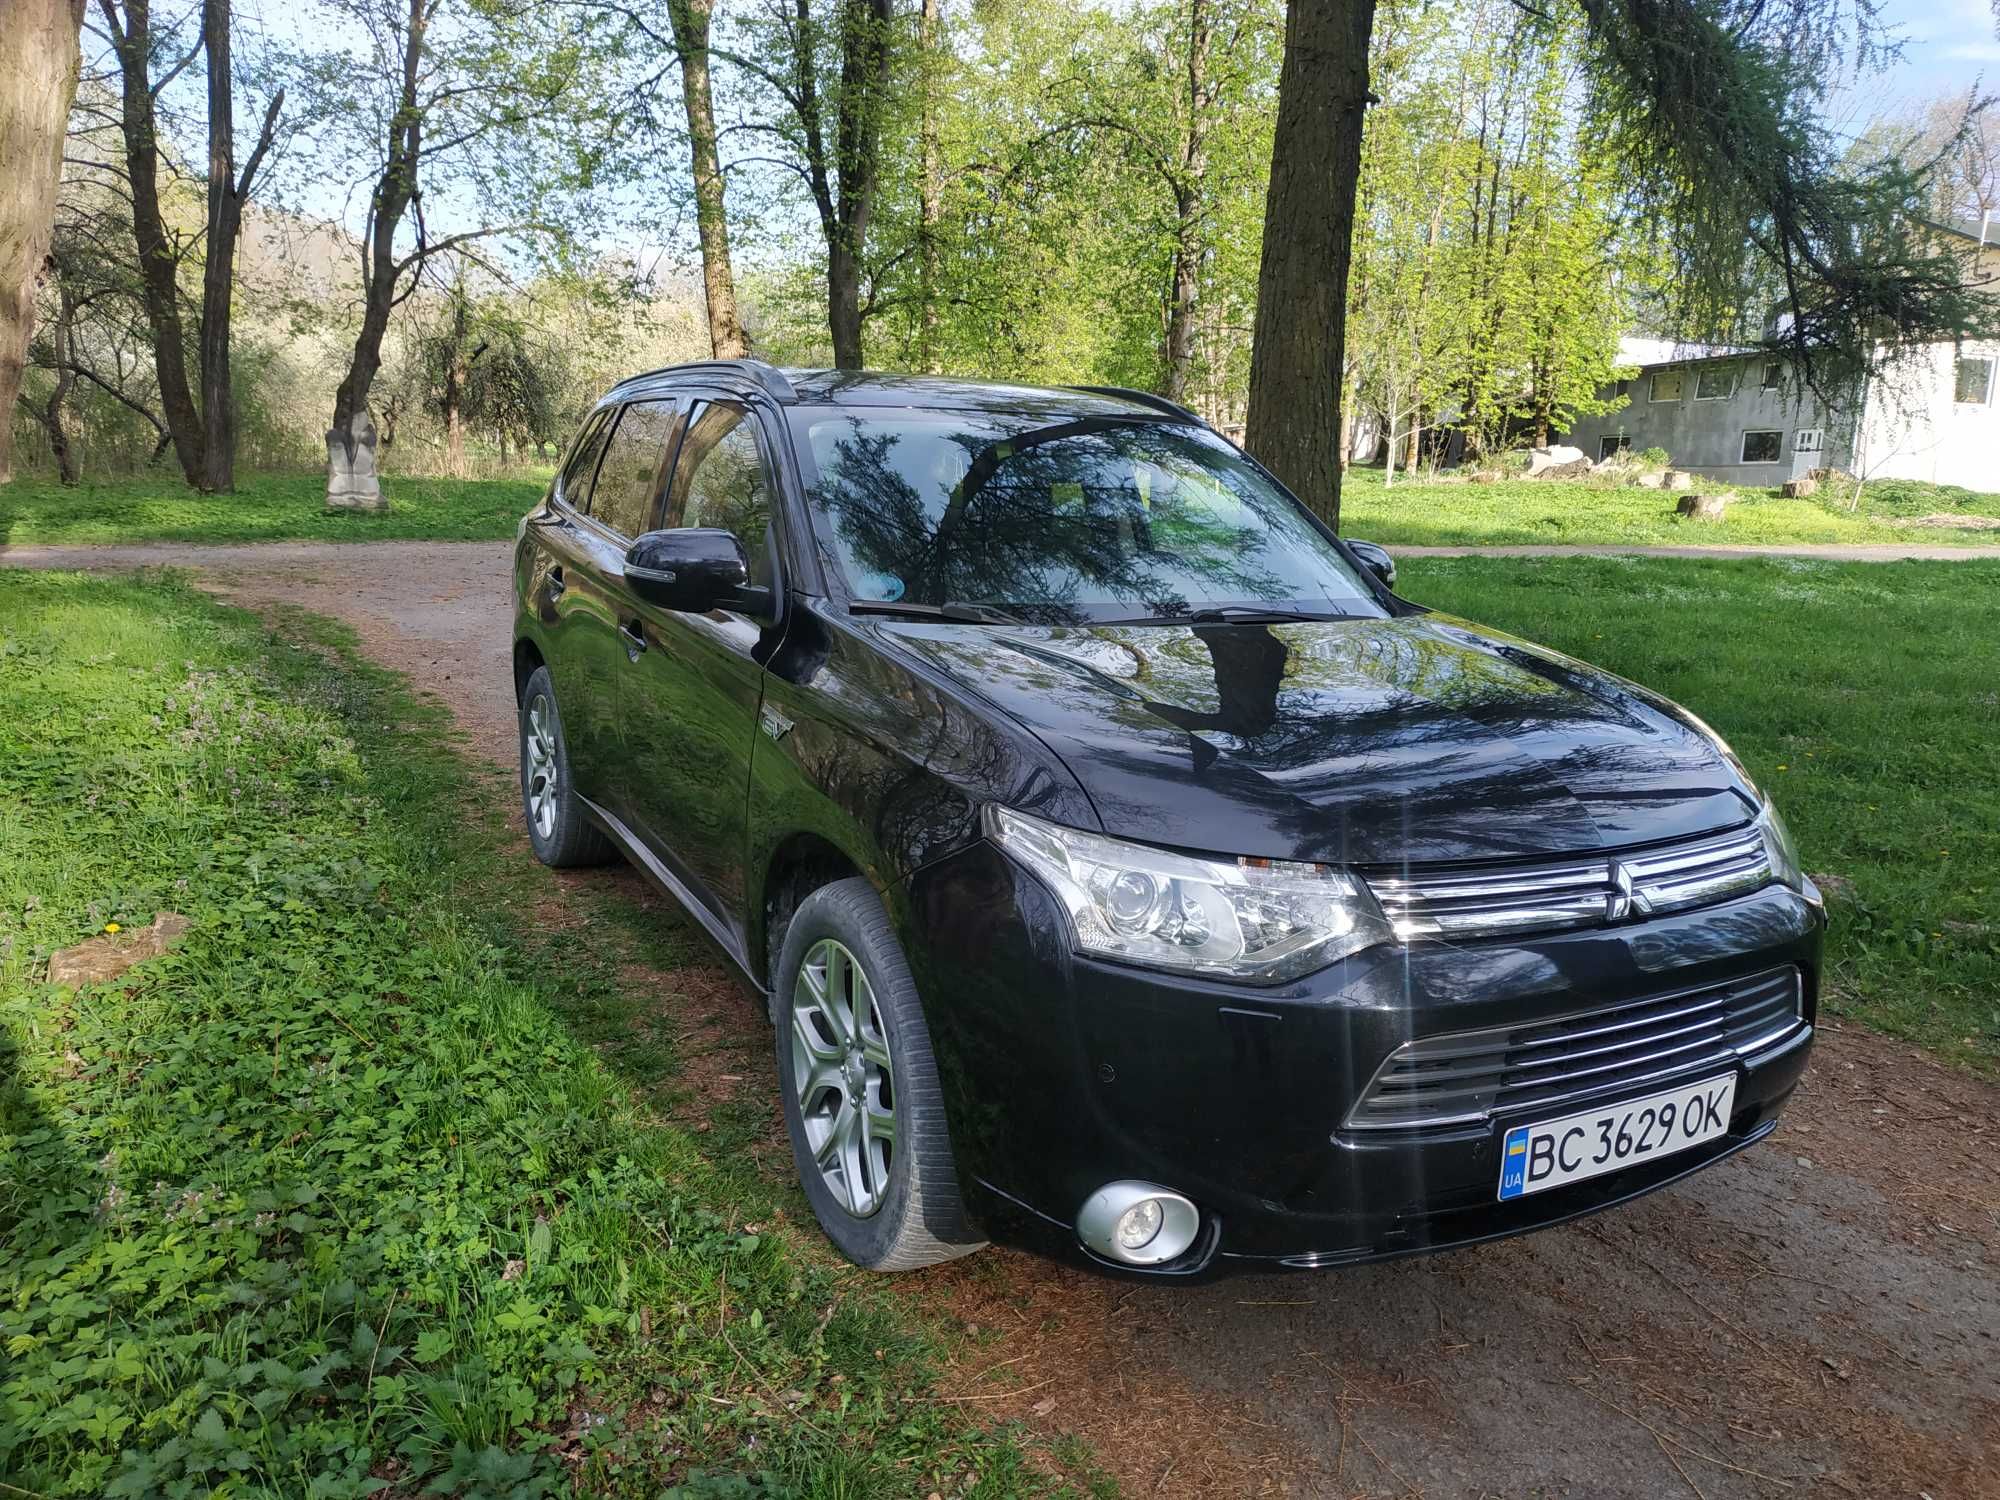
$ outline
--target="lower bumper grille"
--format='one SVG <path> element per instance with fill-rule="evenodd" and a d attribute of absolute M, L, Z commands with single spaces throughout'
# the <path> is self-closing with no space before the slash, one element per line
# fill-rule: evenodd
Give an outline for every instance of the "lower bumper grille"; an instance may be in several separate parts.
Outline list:
<path fill-rule="evenodd" d="M 1413 1129 L 1481 1121 L 1499 1112 L 1564 1103 L 1726 1064 L 1788 1040 L 1803 1028 L 1801 972 L 1789 966 L 1749 978 L 1576 1012 L 1546 1021 L 1422 1038 L 1403 1044 L 1383 1063 L 1342 1125 L 1348 1131 Z"/>

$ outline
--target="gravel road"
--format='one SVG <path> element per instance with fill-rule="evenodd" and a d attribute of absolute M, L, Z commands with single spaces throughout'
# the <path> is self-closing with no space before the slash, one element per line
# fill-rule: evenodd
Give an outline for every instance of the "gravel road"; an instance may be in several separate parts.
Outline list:
<path fill-rule="evenodd" d="M 913 1296 L 975 1330 L 951 1387 L 983 1413 L 1085 1438 L 1132 1495 L 1702 1497 L 2000 1497 L 2000 1090 L 1857 1027 L 1830 1025 L 1786 1123 L 1761 1147 L 1636 1204 L 1547 1233 L 1450 1254 L 1330 1273 L 1244 1279 L 1189 1290 L 1115 1284 L 1003 1250 L 906 1279 Z M 506 543 L 0 548 L 0 564 L 46 567 L 186 566 L 212 591 L 250 606 L 293 605 L 343 619 L 373 655 L 452 707 L 471 755 L 505 768 L 513 757 Z M 720 1015 L 741 1063 L 728 1077 L 775 1100 L 766 1030 L 747 1000 L 733 1007 L 718 971 L 675 982 Z M 589 880 L 631 880 L 608 872 L 562 883 L 560 899 L 589 900 Z M 510 797 L 501 777 L 477 777 L 477 795 Z M 1873 554 L 1850 549 L 1791 549 L 1794 556 Z"/>

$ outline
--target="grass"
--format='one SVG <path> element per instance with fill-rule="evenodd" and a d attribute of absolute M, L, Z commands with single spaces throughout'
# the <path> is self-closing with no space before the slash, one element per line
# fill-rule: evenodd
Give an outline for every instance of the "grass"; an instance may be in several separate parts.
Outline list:
<path fill-rule="evenodd" d="M 1938 513 L 2000 519 L 2000 496 L 1906 481 L 1872 481 L 1857 512 L 1829 491 L 1808 500 L 1785 500 L 1774 492 L 1703 483 L 1703 489 L 1729 489 L 1736 497 L 1722 523 L 1685 521 L 1673 514 L 1675 495 L 1656 490 L 1566 482 L 1506 481 L 1494 484 L 1400 482 L 1385 488 L 1380 469 L 1350 470 L 1343 484 L 1343 531 L 1391 545 L 1913 543 L 2000 547 L 2000 531 L 1892 524 Z M 25 477 L 0 490 L 0 544 L 102 543 L 159 540 L 210 542 L 409 539 L 490 540 L 510 538 L 547 483 L 547 474 L 507 480 L 384 479 L 393 509 L 378 516 L 326 512 L 321 475 L 252 474 L 232 496 L 201 497 L 162 473 L 63 488 L 49 479 Z"/>
<path fill-rule="evenodd" d="M 388 476 L 382 482 L 392 508 L 381 515 L 326 511 L 324 474 L 249 474 L 231 495 L 203 496 L 185 487 L 175 475 L 158 472 L 65 487 L 48 478 L 22 475 L 0 490 L 0 543 L 17 545 L 171 541 L 227 543 L 284 540 L 347 541 L 405 539 L 496 540 L 509 538 L 547 485 L 547 474 L 502 480 L 465 480 Z"/>
<path fill-rule="evenodd" d="M 1788 819 L 1808 870 L 1825 879 L 1832 921 L 1827 952 L 1832 1009 L 1986 1071 L 2000 1067 L 2000 779 L 1993 770 L 2000 739 L 2000 561 L 1848 564 L 1790 559 L 1743 561 L 1599 557 L 1550 559 L 1418 558 L 1405 561 L 1398 589 L 1411 599 L 1542 642 L 1646 684 L 1693 710 L 1726 737 Z"/>
<path fill-rule="evenodd" d="M 1859 511 L 1848 511 L 1845 493 L 1826 487 L 1810 499 L 1786 500 L 1774 490 L 1742 489 L 1698 479 L 1699 490 L 1729 492 L 1734 496 L 1722 522 L 1692 521 L 1675 515 L 1676 494 L 1630 486 L 1608 487 L 1585 482 L 1508 480 L 1488 485 L 1403 481 L 1385 487 L 1381 470 L 1356 468 L 1342 480 L 1342 533 L 1391 545 L 1531 545 L 1536 544 L 1687 545 L 1865 543 L 2000 545 L 2000 531 L 1891 524 L 1937 513 L 2000 519 L 2000 495 L 1904 481 L 1877 481 L 1867 485 Z"/>
<path fill-rule="evenodd" d="M 938 1350 L 877 1281 L 846 1269 L 773 1218 L 778 1193 L 657 1112 L 631 1078 L 671 1076 L 674 1039 L 662 1027 L 634 1036 L 612 945 L 535 932 L 522 915 L 546 882 L 470 804 L 443 715 L 352 655 L 339 628 L 298 620 L 296 645 L 174 583 L 0 572 L 0 1344 L 0 1493 L 75 1496 L 456 1495 L 839 1496 L 1061 1493 L 1061 1456 L 1034 1452 L 931 1395 Z M 46 956 L 114 923 L 136 928 L 165 908 L 194 920 L 181 946 L 110 985 L 60 990 L 44 982 Z"/>

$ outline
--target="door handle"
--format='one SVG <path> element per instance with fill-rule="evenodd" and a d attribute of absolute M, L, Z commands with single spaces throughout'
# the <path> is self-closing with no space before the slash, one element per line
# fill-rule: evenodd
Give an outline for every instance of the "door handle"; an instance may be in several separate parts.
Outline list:
<path fill-rule="evenodd" d="M 634 661 L 647 649 L 647 643 L 641 622 L 635 619 L 622 622 L 619 627 L 619 632 L 624 642 L 629 660 Z"/>
<path fill-rule="evenodd" d="M 565 591 L 567 586 L 562 566 L 555 566 L 550 571 L 547 578 L 547 592 L 551 599 L 557 598 Z"/>

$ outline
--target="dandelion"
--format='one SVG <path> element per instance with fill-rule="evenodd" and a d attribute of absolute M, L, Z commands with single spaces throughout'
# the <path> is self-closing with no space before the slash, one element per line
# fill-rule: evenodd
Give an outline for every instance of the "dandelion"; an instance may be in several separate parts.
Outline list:
<path fill-rule="evenodd" d="M 111 934 L 115 934 L 121 930 L 121 924 L 114 922 L 107 922 L 104 927 L 105 932 Z"/>

